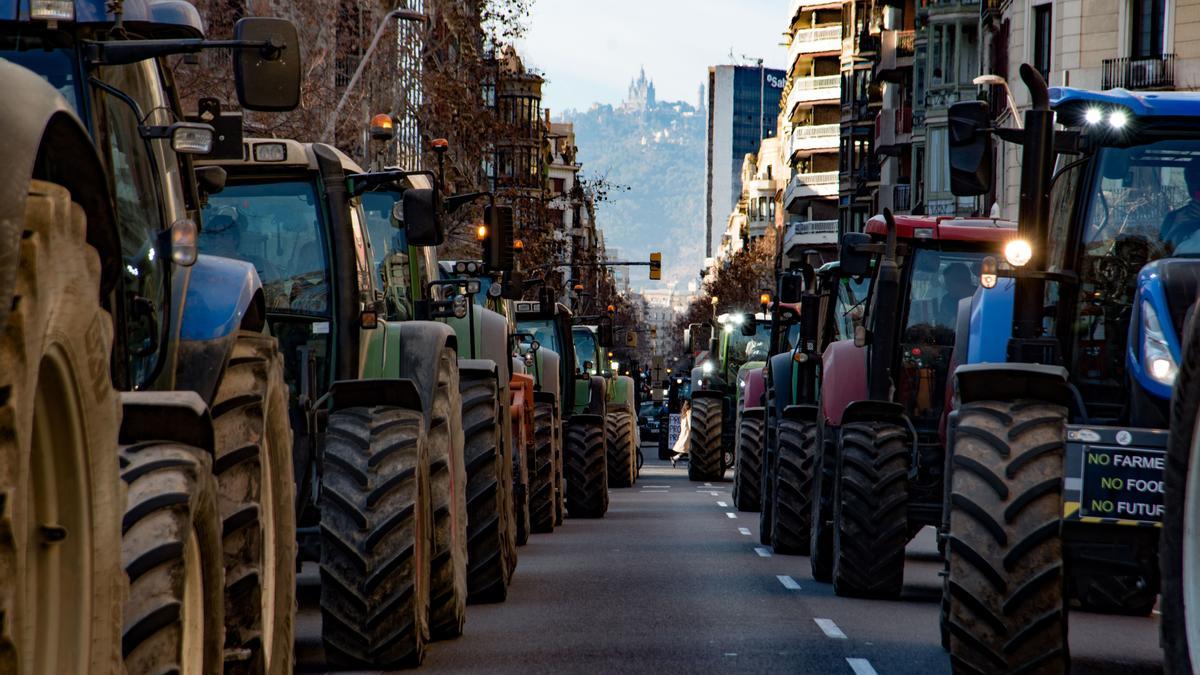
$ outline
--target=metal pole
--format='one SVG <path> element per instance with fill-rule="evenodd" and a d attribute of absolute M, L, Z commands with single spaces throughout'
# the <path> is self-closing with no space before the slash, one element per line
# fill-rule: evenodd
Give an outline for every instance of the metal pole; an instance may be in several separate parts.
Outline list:
<path fill-rule="evenodd" d="M 388 13 L 377 30 L 370 45 L 364 54 L 342 97 L 335 108 L 321 136 L 322 142 L 331 142 L 336 123 L 342 109 L 360 78 L 368 62 L 384 32 L 389 27 L 391 19 L 397 19 L 415 21 L 427 21 L 427 16 L 421 12 L 405 9 L 395 9 Z"/>
<path fill-rule="evenodd" d="M 764 125 L 765 101 L 765 75 L 764 60 L 760 58 L 758 62 L 760 70 L 760 105 L 759 122 L 760 130 L 759 137 L 760 143 L 764 137 L 765 129 Z"/>

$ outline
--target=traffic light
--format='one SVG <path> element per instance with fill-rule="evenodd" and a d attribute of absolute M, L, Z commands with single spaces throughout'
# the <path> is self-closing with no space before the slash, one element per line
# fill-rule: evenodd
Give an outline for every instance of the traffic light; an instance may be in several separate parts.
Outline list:
<path fill-rule="evenodd" d="M 489 270 L 510 271 L 514 269 L 514 212 L 512 207 L 505 206 L 489 207 L 485 208 L 484 216 L 487 227 L 481 227 L 477 236 L 483 243 L 483 258 Z"/>
<path fill-rule="evenodd" d="M 662 256 L 661 252 L 652 252 L 650 255 L 650 259 L 649 278 L 652 280 L 661 280 L 661 264 Z"/>

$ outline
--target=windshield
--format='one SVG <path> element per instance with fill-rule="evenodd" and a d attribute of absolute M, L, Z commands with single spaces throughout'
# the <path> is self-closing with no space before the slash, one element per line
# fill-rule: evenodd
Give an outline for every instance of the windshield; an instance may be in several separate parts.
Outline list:
<path fill-rule="evenodd" d="M 762 361 L 767 358 L 770 342 L 771 331 L 770 322 L 756 322 L 756 329 L 753 336 L 747 336 L 742 334 L 740 326 L 731 326 L 732 330 L 729 334 L 729 340 L 726 354 L 727 360 L 727 376 L 733 376 L 742 365 L 750 361 Z"/>
<path fill-rule="evenodd" d="M 848 278 L 841 278 L 839 282 L 834 324 L 836 332 L 832 340 L 847 339 L 853 336 L 855 326 L 862 322 L 866 300 L 869 294 L 871 278 L 866 276 L 858 279 Z"/>
<path fill-rule="evenodd" d="M 551 350 L 561 355 L 562 351 L 558 342 L 558 339 L 553 320 L 547 319 L 542 319 L 538 320 L 528 320 L 518 322 L 518 333 L 525 334 L 533 334 L 533 339 L 540 343 L 542 348 Z"/>
<path fill-rule="evenodd" d="M 0 36 L 0 57 L 22 66 L 41 76 L 64 96 L 73 108 L 79 109 L 77 86 L 79 82 L 74 50 L 64 48 L 47 48 L 46 40 L 38 36 L 9 36 Z"/>
<path fill-rule="evenodd" d="M 204 225 L 199 239 L 203 253 L 240 259 L 254 264 L 263 283 L 268 309 L 275 312 L 322 316 L 329 315 L 329 273 L 320 224 L 321 214 L 314 187 L 309 180 L 227 185 L 221 193 L 211 196 L 204 212 Z"/>
<path fill-rule="evenodd" d="M 921 249 L 916 252 L 913 264 L 912 279 L 909 288 L 909 307 L 904 337 L 904 342 L 953 346 L 959 300 L 972 296 L 976 289 L 979 276 L 979 267 L 986 253 L 981 252 L 961 253 Z"/>
<path fill-rule="evenodd" d="M 595 336 L 590 330 L 583 329 L 572 331 L 575 352 L 576 368 L 576 374 L 590 374 L 597 370 L 598 366 L 595 362 L 597 351 L 597 345 Z"/>
<path fill-rule="evenodd" d="M 381 269 L 384 260 L 389 254 L 398 253 L 407 261 L 408 249 L 405 230 L 394 226 L 391 217 L 392 209 L 398 197 L 395 193 L 385 192 L 369 192 L 362 195 L 361 200 L 366 219 L 367 228 L 374 254 L 374 262 L 377 269 Z"/>

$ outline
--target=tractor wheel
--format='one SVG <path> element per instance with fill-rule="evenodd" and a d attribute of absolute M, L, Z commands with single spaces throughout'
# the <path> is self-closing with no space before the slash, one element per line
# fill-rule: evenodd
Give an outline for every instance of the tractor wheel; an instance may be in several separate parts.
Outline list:
<path fill-rule="evenodd" d="M 433 547 L 431 556 L 430 629 L 432 640 L 452 639 L 462 634 L 466 616 L 468 551 L 467 544 L 466 471 L 464 457 L 463 406 L 456 352 L 449 347 L 441 349 L 428 441 L 430 460 L 430 481 L 433 515 Z"/>
<path fill-rule="evenodd" d="M 553 430 L 554 476 L 554 523 L 556 527 L 563 525 L 566 508 L 565 504 L 566 488 L 564 472 L 563 440 L 563 431 L 564 425 L 562 412 L 556 409 Z"/>
<path fill-rule="evenodd" d="M 635 464 L 636 460 L 635 447 L 632 441 L 634 421 L 629 411 L 623 408 L 608 412 L 605 428 L 607 455 L 608 486 L 615 488 L 632 487 L 636 471 Z"/>
<path fill-rule="evenodd" d="M 126 671 L 131 675 L 149 675 L 168 672 L 213 673 L 222 671 L 225 624 L 225 593 L 221 519 L 217 484 L 212 475 L 212 459 L 206 450 L 169 443 L 151 441 L 127 446 L 121 450 L 122 477 L 128 488 L 128 502 L 122 525 L 124 533 L 121 550 L 131 589 L 125 607 L 122 646 Z"/>
<path fill-rule="evenodd" d="M 810 502 L 812 491 L 813 465 L 816 446 L 815 424 L 785 419 L 780 421 L 773 526 L 771 537 L 773 551 L 783 554 L 805 555 L 809 553 L 812 508 Z"/>
<path fill-rule="evenodd" d="M 719 481 L 723 476 L 722 427 L 722 399 L 703 397 L 692 400 L 690 429 L 688 443 L 688 478 L 693 481 Z"/>
<path fill-rule="evenodd" d="M 555 525 L 555 474 L 554 441 L 555 404 L 546 401 L 537 403 L 535 407 L 534 448 L 531 454 L 533 461 L 533 469 L 530 475 L 531 482 L 530 505 L 531 531 L 535 533 L 552 533 Z"/>
<path fill-rule="evenodd" d="M 497 381 L 493 374 L 462 373 L 460 383 L 462 398 L 462 419 L 465 438 L 464 446 L 467 483 L 468 577 L 469 603 L 504 602 L 511 574 L 504 557 L 504 540 L 510 515 L 504 501 L 502 461 L 502 425 L 500 420 Z"/>
<path fill-rule="evenodd" d="M 1197 413 L 1200 408 L 1200 326 L 1193 316 L 1185 328 L 1183 339 L 1183 361 L 1174 387 L 1165 479 L 1163 524 L 1160 542 L 1160 555 L 1162 572 L 1161 643 L 1164 649 L 1164 667 L 1169 675 L 1189 675 L 1200 670 L 1200 579 L 1196 576 L 1200 568 L 1200 436 L 1197 432 Z"/>
<path fill-rule="evenodd" d="M 512 390 L 506 382 L 500 389 L 500 399 L 505 402 L 501 411 L 502 439 L 507 439 L 501 446 L 502 457 L 499 466 L 501 474 L 498 493 L 498 502 L 502 516 L 502 557 L 506 566 L 509 584 L 516 568 L 518 557 L 518 519 L 524 520 L 516 493 L 517 480 L 519 476 L 518 458 L 524 458 L 524 450 L 520 445 L 520 429 L 514 426 L 515 422 L 511 413 Z"/>
<path fill-rule="evenodd" d="M 882 598 L 897 598 L 902 590 L 906 545 L 908 541 L 907 505 L 907 479 L 911 458 L 907 430 L 894 424 L 878 422 L 849 423 L 843 427 L 839 452 L 834 503 L 833 582 L 835 593 L 842 596 Z"/>
<path fill-rule="evenodd" d="M 323 479 L 320 497 L 322 638 L 328 663 L 339 669 L 387 669 L 420 665 L 429 639 L 430 563 L 433 536 L 428 447 L 422 412 L 394 407 L 354 407 L 333 412 L 329 417 L 323 460 Z"/>
<path fill-rule="evenodd" d="M 947 588 L 951 663 L 957 672 L 1066 672 L 1068 658 L 1061 529 L 1063 465 L 1066 413 L 1063 408 L 1037 401 L 970 403 L 960 409 L 952 456 Z"/>
<path fill-rule="evenodd" d="M 215 442 L 214 472 L 218 486 L 225 566 L 225 650 L 231 657 L 226 663 L 226 673 L 285 674 L 292 671 L 296 563 L 295 484 L 292 460 L 292 439 L 282 361 L 275 338 L 251 331 L 238 331 L 228 364 L 219 384 L 211 408 Z"/>
<path fill-rule="evenodd" d="M 120 670 L 120 627 L 125 578 L 121 571 L 119 522 L 125 506 L 124 488 L 118 474 L 117 447 L 120 407 L 109 378 L 113 330 L 111 318 L 100 306 L 100 266 L 97 252 L 86 243 L 85 214 L 63 187 L 39 181 L 31 182 L 24 221 L 12 223 L 20 233 L 16 251 L 0 252 L 0 259 L 16 265 L 14 294 L 0 301 L 10 313 L 0 333 L 0 533 L 0 673 L 107 672 Z"/>
<path fill-rule="evenodd" d="M 597 421 L 572 419 L 567 424 L 564 448 L 565 470 L 567 483 L 566 506 L 569 515 L 574 518 L 602 518 L 608 509 L 608 477 L 606 465 L 605 434 L 603 424 Z"/>
<path fill-rule="evenodd" d="M 810 571 L 814 580 L 825 583 L 831 582 L 833 573 L 833 512 L 832 501 L 836 471 L 836 456 L 828 450 L 830 445 L 825 442 L 824 435 L 830 431 L 818 421 L 815 440 L 816 444 L 810 502 L 811 513 L 810 520 L 810 543 L 809 547 Z"/>
<path fill-rule="evenodd" d="M 519 454 L 514 455 L 513 476 L 513 498 L 516 529 L 515 542 L 518 547 L 527 545 L 531 530 L 530 506 L 529 501 L 529 473 L 526 459 L 532 450 L 532 446 L 529 447 L 521 447 Z"/>
<path fill-rule="evenodd" d="M 748 512 L 760 511 L 764 450 L 764 421 L 762 408 L 756 411 L 744 410 L 739 425 L 735 456 L 735 468 L 733 481 L 732 496 L 735 506 L 739 511 Z"/>

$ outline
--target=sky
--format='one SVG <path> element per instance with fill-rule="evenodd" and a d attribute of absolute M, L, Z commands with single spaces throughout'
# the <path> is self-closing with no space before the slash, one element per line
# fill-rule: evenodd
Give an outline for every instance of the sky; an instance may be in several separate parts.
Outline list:
<path fill-rule="evenodd" d="M 655 85 L 659 101 L 681 100 L 696 104 L 700 85 L 706 81 L 708 65 L 754 62 L 763 57 L 766 66 L 780 68 L 786 60 L 786 48 L 781 46 L 791 0 L 534 0 L 527 33 L 519 46 L 527 66 L 541 70 L 548 82 L 543 91 L 543 103 L 556 118 L 563 109 L 587 110 L 593 103 L 619 103 L 642 66 Z"/>

